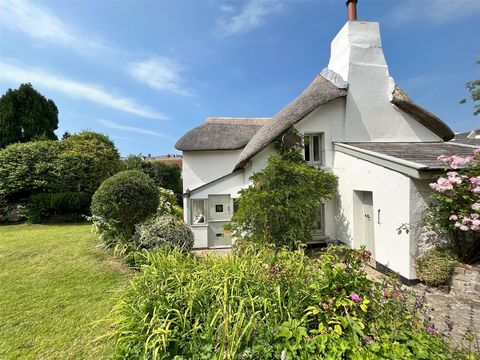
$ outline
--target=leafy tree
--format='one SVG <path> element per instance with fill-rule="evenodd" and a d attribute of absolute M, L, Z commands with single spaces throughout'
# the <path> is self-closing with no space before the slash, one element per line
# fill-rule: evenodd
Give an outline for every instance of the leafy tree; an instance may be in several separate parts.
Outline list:
<path fill-rule="evenodd" d="M 478 104 L 474 104 L 474 110 L 473 114 L 475 115 L 479 115 L 480 113 L 480 79 L 470 81 L 466 83 L 466 87 L 470 94 L 470 96 L 473 102 Z M 467 99 L 463 99 L 459 102 L 462 103 L 466 103 Z M 480 60 L 479 60 L 475 63 L 480 66 Z"/>
<path fill-rule="evenodd" d="M 285 160 L 277 156 L 271 156 L 268 161 L 268 165 L 262 170 L 251 177 L 253 184 L 240 192 L 238 211 L 234 214 L 229 228 L 238 239 L 263 244 L 272 244 L 278 247 L 286 247 L 293 249 L 310 240 L 317 214 L 317 210 L 320 204 L 331 198 L 336 192 L 337 179 L 335 175 L 320 169 L 302 163 Z"/>
<path fill-rule="evenodd" d="M 107 245 L 112 245 L 118 242 L 129 240 L 135 230 L 135 225 L 142 222 L 149 216 L 155 213 L 159 204 L 159 192 L 153 181 L 150 177 L 138 170 L 127 170 L 118 173 L 103 182 L 93 196 L 91 206 L 92 220 L 98 232 Z"/>
<path fill-rule="evenodd" d="M 249 187 L 240 191 L 240 197 L 238 201 L 238 210 L 234 213 L 231 223 L 225 227 L 237 238 L 237 244 L 241 245 L 243 241 L 273 245 L 278 248 L 285 247 L 293 249 L 308 242 L 311 238 L 320 205 L 335 195 L 337 187 L 337 177 L 329 172 L 309 165 L 303 160 L 301 136 L 293 126 L 273 142 L 279 156 L 270 156 L 267 167 L 251 176 L 253 184 Z"/>
<path fill-rule="evenodd" d="M 56 140 L 57 138 L 54 132 L 58 127 L 58 110 L 55 104 L 52 100 L 46 98 L 34 89 L 30 83 L 23 84 L 16 90 L 9 89 L 0 99 L 0 149 L 14 142 L 26 142 L 35 139 L 45 139 Z"/>
<path fill-rule="evenodd" d="M 87 157 L 93 162 L 93 166 L 88 169 L 91 177 L 96 179 L 93 191 L 100 185 L 100 183 L 116 173 L 121 169 L 120 155 L 114 143 L 106 136 L 102 134 L 90 131 L 84 131 L 69 136 L 61 141 L 64 145 L 64 150 L 62 154 L 62 158 L 75 157 Z"/>
<path fill-rule="evenodd" d="M 158 160 L 154 161 L 146 161 L 141 156 L 129 155 L 123 162 L 123 168 L 126 170 L 138 170 L 143 172 L 152 178 L 157 186 L 163 188 L 172 190 L 178 198 L 176 199 L 181 199 L 182 187 L 181 169 L 177 165 L 163 162 Z"/>
<path fill-rule="evenodd" d="M 11 144 L 4 149 L 0 150 L 0 197 L 7 198 L 11 203 L 36 193 L 77 192 L 93 193 L 103 181 L 119 171 L 120 165 L 119 154 L 113 143 L 106 136 L 91 132 L 82 132 L 60 141 L 39 141 Z"/>

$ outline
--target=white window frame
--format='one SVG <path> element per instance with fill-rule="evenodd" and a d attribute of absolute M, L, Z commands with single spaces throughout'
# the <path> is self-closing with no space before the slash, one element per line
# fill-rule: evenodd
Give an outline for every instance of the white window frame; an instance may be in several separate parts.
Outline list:
<path fill-rule="evenodd" d="M 313 230 L 313 235 L 318 236 L 324 236 L 325 234 L 325 204 L 323 203 L 321 204 L 320 205 L 318 210 L 320 213 L 320 221 L 317 220 L 319 219 L 316 219 L 315 224 L 315 226 Z M 319 230 L 317 227 L 318 222 L 320 222 L 321 226 L 321 227 Z"/>
<path fill-rule="evenodd" d="M 206 226 L 208 222 L 207 213 L 208 208 L 208 204 L 207 203 L 208 199 L 190 199 L 190 225 L 195 226 Z M 194 220 L 195 214 L 193 213 L 194 209 L 194 205 L 193 205 L 195 201 L 203 201 L 203 210 L 204 221 L 200 223 L 195 223 Z"/>
<path fill-rule="evenodd" d="M 303 155 L 306 162 L 312 165 L 323 166 L 324 164 L 324 134 L 322 133 L 307 133 L 303 135 L 304 140 L 303 141 L 305 146 L 305 138 L 307 138 L 308 136 L 309 142 L 308 140 L 309 146 L 309 160 L 306 160 L 305 153 L 305 149 L 304 147 Z M 313 144 L 314 144 L 313 140 L 315 136 L 318 136 L 319 158 L 319 160 L 315 161 L 314 158 L 314 148 Z"/>

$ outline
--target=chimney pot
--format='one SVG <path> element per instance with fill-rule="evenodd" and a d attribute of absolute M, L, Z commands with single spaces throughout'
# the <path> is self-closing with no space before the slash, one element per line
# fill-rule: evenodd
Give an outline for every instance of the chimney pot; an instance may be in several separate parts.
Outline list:
<path fill-rule="evenodd" d="M 357 12 L 356 5 L 358 1 L 359 0 L 347 0 L 346 4 L 347 8 L 347 20 L 350 21 L 357 21 Z"/>

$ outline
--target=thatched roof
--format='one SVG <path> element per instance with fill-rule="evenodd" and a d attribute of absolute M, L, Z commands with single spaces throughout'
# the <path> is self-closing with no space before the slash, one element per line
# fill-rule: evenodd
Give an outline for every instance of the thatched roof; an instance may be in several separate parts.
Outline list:
<path fill-rule="evenodd" d="M 254 136 L 241 153 L 236 164 L 235 169 L 243 167 L 246 162 L 270 144 L 276 138 L 281 135 L 295 124 L 301 120 L 307 115 L 320 106 L 330 101 L 339 97 L 345 97 L 347 94 L 347 84 L 337 75 L 329 70 L 325 70 L 319 74 L 301 95 L 291 102 L 273 117 L 270 122 L 263 126 Z"/>
<path fill-rule="evenodd" d="M 217 150 L 233 150 L 243 148 L 252 138 L 255 134 L 262 126 L 270 121 L 270 118 L 238 118 L 216 117 L 210 117 L 203 124 L 191 130 L 175 143 L 175 148 L 179 150 L 186 151 Z"/>
<path fill-rule="evenodd" d="M 440 118 L 414 102 L 401 88 L 395 85 L 392 102 L 396 106 L 410 115 L 417 121 L 445 141 L 448 141 L 454 138 L 454 134 L 447 124 L 444 123 Z"/>

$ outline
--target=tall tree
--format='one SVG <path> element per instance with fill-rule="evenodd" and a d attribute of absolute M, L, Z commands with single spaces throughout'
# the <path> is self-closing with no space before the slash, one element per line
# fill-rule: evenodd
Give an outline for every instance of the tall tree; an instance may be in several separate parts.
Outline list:
<path fill-rule="evenodd" d="M 480 115 L 480 79 L 476 79 L 478 80 L 473 80 L 466 83 L 466 87 L 470 94 L 470 96 L 472 100 L 472 101 L 477 104 L 474 104 L 474 110 L 473 114 L 476 115 Z M 466 103 L 467 99 L 463 99 L 459 102 L 462 103 Z M 480 66 L 480 60 L 476 60 L 476 65 Z"/>
<path fill-rule="evenodd" d="M 58 110 L 55 104 L 52 100 L 46 98 L 33 88 L 31 84 L 21 84 L 19 88 L 15 90 L 9 89 L 0 99 L 0 148 L 3 148 L 9 144 L 17 142 L 26 142 L 36 138 L 56 140 L 57 138 L 54 132 L 58 127 Z"/>

